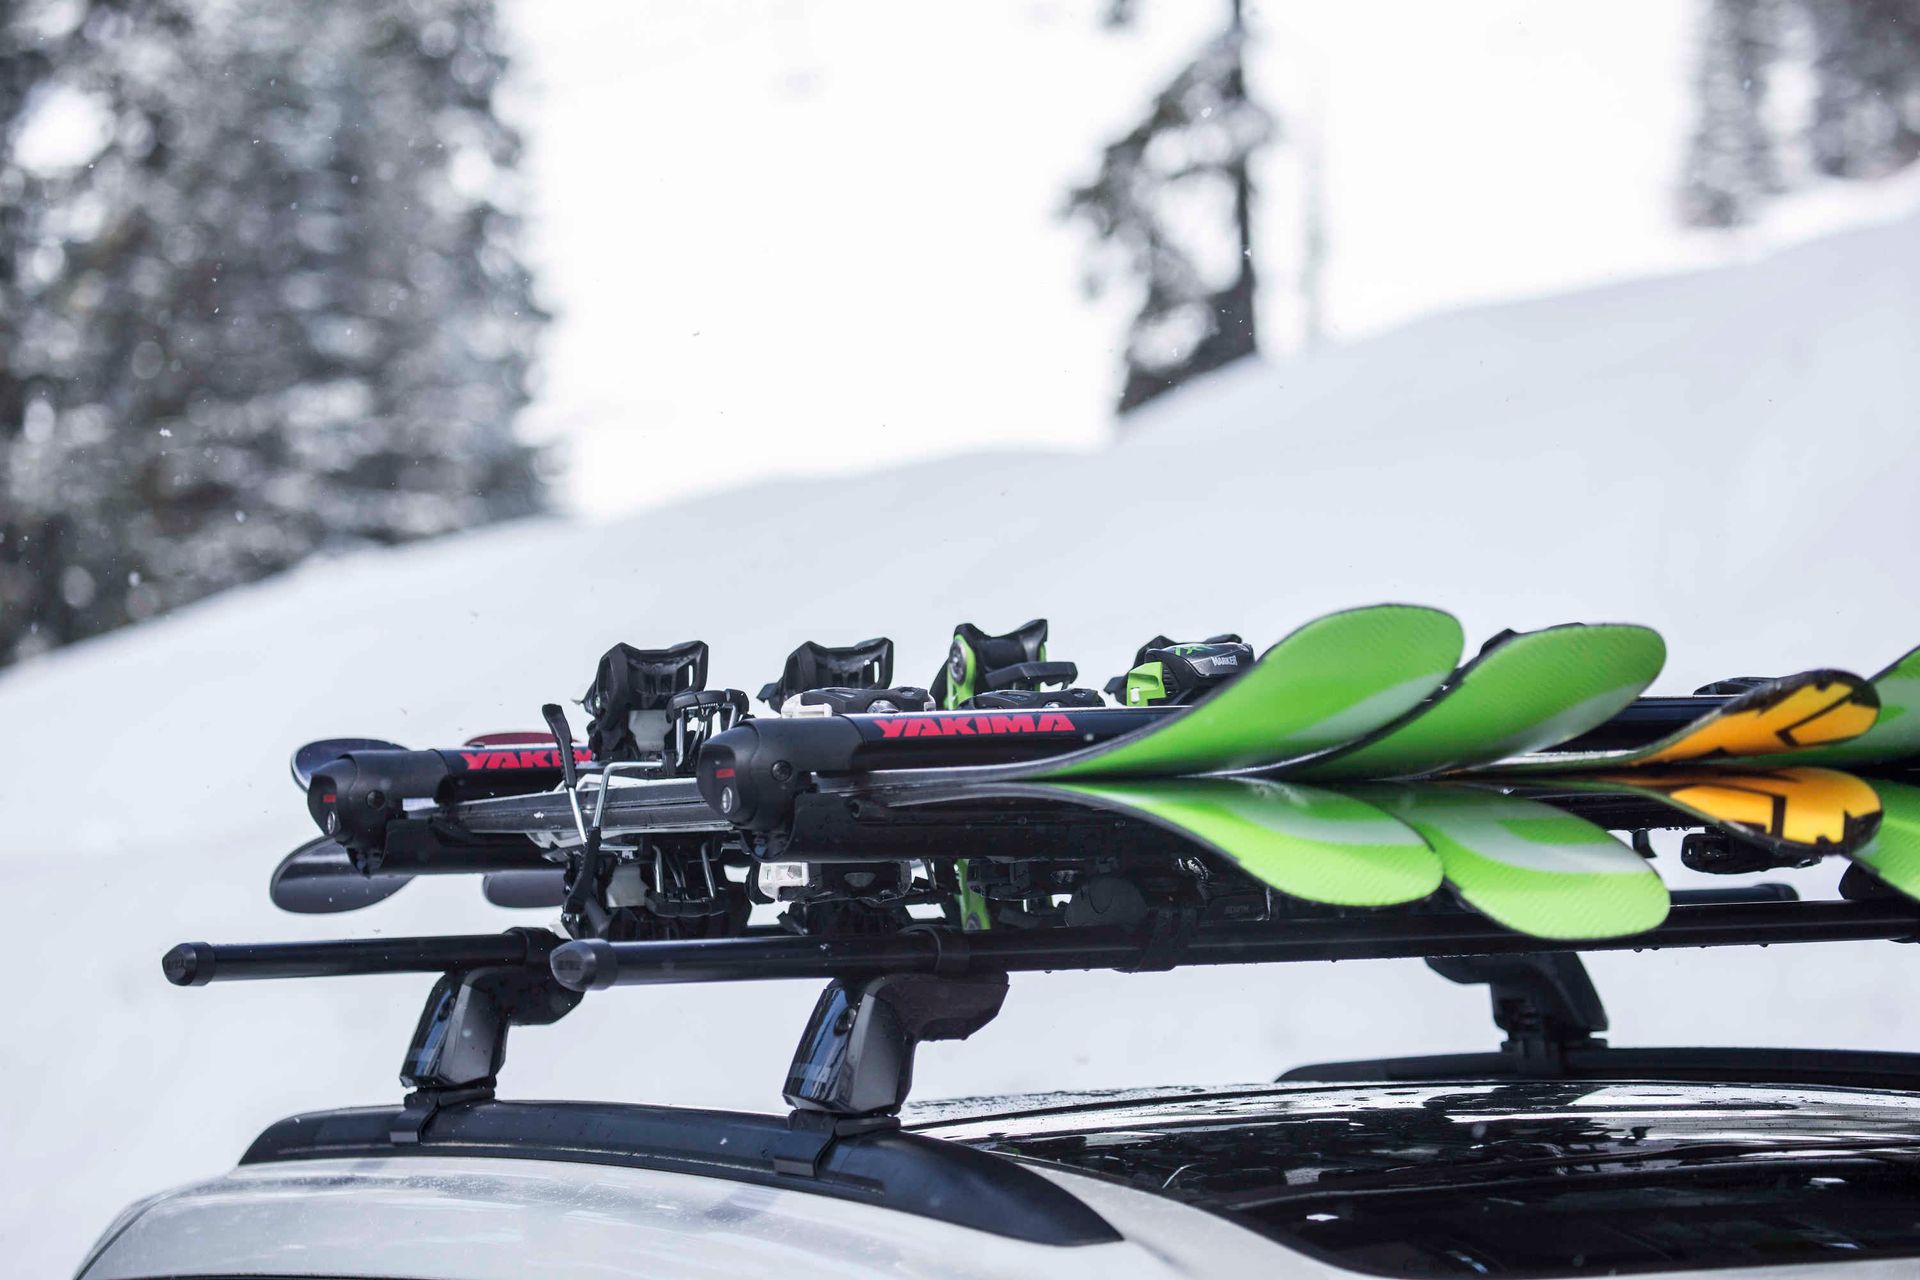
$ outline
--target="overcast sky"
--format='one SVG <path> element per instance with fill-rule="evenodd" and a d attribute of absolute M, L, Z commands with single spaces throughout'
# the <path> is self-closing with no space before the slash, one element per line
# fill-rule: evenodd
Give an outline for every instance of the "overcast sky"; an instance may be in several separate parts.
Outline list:
<path fill-rule="evenodd" d="M 597 515 L 755 477 L 794 476 L 997 444 L 1092 447 L 1108 436 L 1125 310 L 1082 295 L 1082 237 L 1056 217 L 1064 191 L 1218 22 L 1226 2 L 1140 0 L 1141 25 L 1117 35 L 1098 26 L 1099 0 L 981 0 L 966 6 L 904 5 L 873 0 L 602 0 L 557 7 L 515 0 L 508 11 L 521 56 L 517 114 L 528 131 L 535 202 L 533 255 L 556 315 L 532 430 L 565 440 L 573 465 L 568 493 L 577 508 Z M 1427 312 L 1752 253 L 1809 220 L 1789 216 L 1736 242 L 1675 228 L 1672 193 L 1689 123 L 1688 87 L 1701 2 L 1646 0 L 1569 7 L 1522 0 L 1253 6 L 1253 82 L 1290 137 L 1260 174 L 1259 237 L 1268 353 L 1283 357 L 1298 344 L 1297 266 L 1303 153 L 1320 149 L 1330 243 L 1325 303 L 1335 340 L 1359 337 Z"/>

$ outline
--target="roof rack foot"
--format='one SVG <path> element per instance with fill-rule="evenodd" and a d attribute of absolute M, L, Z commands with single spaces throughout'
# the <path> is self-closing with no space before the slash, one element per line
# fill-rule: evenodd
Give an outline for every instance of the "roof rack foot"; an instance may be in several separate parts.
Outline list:
<path fill-rule="evenodd" d="M 552 976 L 549 957 L 558 940 L 544 930 L 518 930 L 526 939 L 528 960 L 518 965 L 452 969 L 437 979 L 428 997 L 400 1070 L 400 1080 L 412 1090 L 391 1135 L 396 1143 L 413 1143 L 436 1112 L 449 1106 L 492 1099 L 498 1072 L 504 1063 L 508 1030 L 515 1025 L 547 1025 L 558 1020 L 578 1005 L 583 993 L 565 988 Z"/>
<path fill-rule="evenodd" d="M 495 1095 L 495 1081 L 492 1077 L 463 1089 L 419 1089 L 407 1094 L 401 1111 L 395 1115 L 389 1130 L 389 1140 L 395 1145 L 413 1145 L 419 1143 L 428 1123 L 442 1110 L 470 1103 L 492 1101 Z"/>
<path fill-rule="evenodd" d="M 923 1041 L 964 1039 L 987 1024 L 1002 1008 L 1009 985 L 1005 972 L 957 976 L 903 973 L 862 980 L 834 979 L 818 1000 L 789 1070 L 783 1097 L 796 1109 L 789 1127 L 826 1137 L 808 1161 L 814 1166 L 834 1136 L 891 1123 L 910 1091 L 915 1048 Z"/>
<path fill-rule="evenodd" d="M 1564 1075 L 1566 1052 L 1605 1047 L 1598 1034 L 1607 1030 L 1609 1022 L 1600 998 L 1579 956 L 1571 951 L 1497 956 L 1432 957 L 1425 961 L 1430 969 L 1455 983 L 1488 985 L 1495 1024 L 1509 1036 L 1500 1048 L 1514 1061 L 1516 1075 Z"/>

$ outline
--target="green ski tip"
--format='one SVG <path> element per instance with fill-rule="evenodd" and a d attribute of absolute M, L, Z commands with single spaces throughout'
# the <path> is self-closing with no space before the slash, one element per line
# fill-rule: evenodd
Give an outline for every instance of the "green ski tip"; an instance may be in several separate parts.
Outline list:
<path fill-rule="evenodd" d="M 1598 826 L 1545 804 L 1487 791 L 1436 785 L 1366 788 L 1360 793 L 1409 825 L 1425 839 L 1442 861 L 1446 880 L 1466 903 L 1506 927 L 1534 937 L 1575 940 L 1628 936 L 1653 928 L 1665 919 L 1671 902 L 1664 883 L 1642 858 Z"/>
<path fill-rule="evenodd" d="M 1078 754 L 1026 776 L 1045 778 L 1171 776 L 1267 767 L 1343 745 L 1399 718 L 1426 698 L 1451 672 L 1461 653 L 1463 637 L 1458 621 L 1442 611 L 1415 606 L 1385 605 L 1334 613 L 1304 625 L 1274 646 L 1246 673 L 1203 700 L 1144 731 Z"/>
<path fill-rule="evenodd" d="M 1641 626 L 1575 624 L 1514 636 L 1473 661 L 1434 698 L 1367 740 L 1291 771 L 1295 776 L 1324 781 L 1419 776 L 1529 753 L 1576 737 L 1612 718 L 1634 700 L 1658 674 L 1666 658 L 1665 644 L 1657 632 Z"/>
<path fill-rule="evenodd" d="M 1911 899 L 1920 901 L 1920 787 L 1875 779 L 1871 784 L 1879 796 L 1882 807 L 1882 821 L 1877 833 L 1865 847 L 1853 855 L 1853 859 L 1886 884 Z"/>
<path fill-rule="evenodd" d="M 1441 861 L 1411 829 L 1374 806 L 1345 794 L 1305 786 L 1237 779 L 1180 779 L 1108 784 L 1076 784 L 1052 788 L 1103 808 L 1135 814 L 1220 853 L 1260 882 L 1290 896 L 1315 903 L 1360 907 L 1381 907 L 1419 900 L 1440 887 Z"/>

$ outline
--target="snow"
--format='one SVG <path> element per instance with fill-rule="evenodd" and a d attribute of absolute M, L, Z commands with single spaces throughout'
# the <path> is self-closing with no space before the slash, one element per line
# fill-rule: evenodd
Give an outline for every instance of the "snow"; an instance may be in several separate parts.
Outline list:
<path fill-rule="evenodd" d="M 874 0 L 709 0 L 699 5 L 596 5 L 553 22 L 550 5 L 517 0 L 501 8 L 515 54 L 509 115 L 526 127 L 530 258 L 554 323 L 545 339 L 538 396 L 525 423 L 567 449 L 566 500 L 602 516 L 755 479 L 1000 446 L 1095 449 L 1108 435 L 1131 299 L 1124 291 L 1091 304 L 1083 293 L 1085 230 L 1058 217 L 1066 192 L 1225 17 L 1225 4 L 1137 4 L 1137 26 L 1116 34 L 1099 23 L 1105 0 L 1004 0 L 969 5 L 966 18 Z M 1725 262 L 1912 206 L 1920 170 L 1875 182 L 1812 180 L 1736 236 L 1680 228 L 1674 202 L 1691 131 L 1701 4 L 1622 0 L 1603 6 L 1457 0 L 1450 4 L 1249 5 L 1251 83 L 1286 135 L 1255 169 L 1261 340 L 1270 353 L 1298 347 L 1305 156 L 1321 155 L 1327 239 L 1325 321 L 1340 339 L 1363 338 L 1436 311 Z M 714 466 L 705 442 L 719 431 L 736 446 L 725 467 Z"/>
<path fill-rule="evenodd" d="M 0 1039 L 0 1145 L 10 1156 L 0 1242 L 19 1274 L 57 1274 L 128 1199 L 229 1165 L 267 1122 L 300 1110 L 396 1100 L 395 1070 L 428 983 L 415 977 L 172 989 L 157 960 L 173 942 L 485 930 L 544 918 L 486 907 L 473 882 L 418 883 L 364 914 L 321 920 L 278 915 L 264 898 L 268 871 L 310 828 L 284 768 L 291 747 L 312 737 L 357 733 L 428 745 L 537 723 L 539 703 L 583 690 L 598 654 L 614 642 L 713 641 L 716 682 L 755 688 L 799 640 L 895 636 L 902 678 L 930 678 L 953 621 L 998 628 L 1049 615 L 1057 653 L 1104 680 L 1145 636 L 1237 630 L 1264 641 L 1323 610 L 1395 598 L 1448 606 L 1475 636 L 1575 619 L 1644 621 L 1664 630 L 1674 655 L 1660 688 L 1680 692 L 1714 676 L 1838 663 L 1871 673 L 1920 637 L 1920 597 L 1911 591 L 1920 372 L 1920 219 L 1835 236 L 1747 265 L 1439 317 L 1301 363 L 1231 370 L 1157 405 L 1125 443 L 1096 456 L 1002 451 L 835 479 L 763 483 L 608 524 L 537 520 L 412 549 L 322 563 L 0 675 L 0 890 L 12 904 L 9 1024 Z M 1446 984 L 1409 961 L 1227 971 L 1021 976 L 1000 1019 L 969 1042 L 922 1052 L 920 1096 L 1264 1078 L 1303 1061 L 1491 1046 L 1484 994 Z M 786 1060 L 815 994 L 810 983 L 603 992 L 558 1026 L 515 1032 L 504 1093 L 774 1108 Z M 1593 962 L 1620 1041 L 1911 1047 L 1920 1037 L 1904 949 L 1872 944 L 1752 952 L 1601 956 Z"/>

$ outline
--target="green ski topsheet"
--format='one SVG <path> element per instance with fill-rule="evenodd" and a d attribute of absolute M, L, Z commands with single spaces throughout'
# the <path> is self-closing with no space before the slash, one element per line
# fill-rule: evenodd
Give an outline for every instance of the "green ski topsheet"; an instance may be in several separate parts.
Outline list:
<path fill-rule="evenodd" d="M 1287 770 L 1289 776 L 1319 781 L 1420 776 L 1524 754 L 1573 738 L 1609 720 L 1628 705 L 1652 682 L 1665 662 L 1665 645 L 1657 632 L 1641 626 L 1572 624 L 1514 636 L 1472 661 L 1428 702 L 1361 742 Z"/>
<path fill-rule="evenodd" d="M 1446 880 L 1466 903 L 1502 925 L 1531 936 L 1558 939 L 1589 939 L 1627 936 L 1653 928 L 1665 919 L 1671 902 L 1664 883 L 1642 858 L 1597 825 L 1541 803 L 1494 792 L 1439 784 L 1383 785 L 1361 788 L 1356 793 L 1404 822 L 1424 838 L 1441 860 Z"/>
<path fill-rule="evenodd" d="M 1064 778 L 1174 776 L 1266 767 L 1322 752 L 1370 733 L 1415 707 L 1445 680 L 1460 657 L 1464 640 L 1458 621 L 1445 612 L 1417 606 L 1385 605 L 1331 614 L 1303 626 L 1271 648 L 1250 670 L 1198 703 L 1171 714 L 1147 728 L 1071 755 L 1009 768 L 984 766 L 981 777 Z"/>
<path fill-rule="evenodd" d="M 1875 779 L 1871 783 L 1882 804 L 1882 821 L 1872 841 L 1852 855 L 1854 861 L 1861 864 L 1883 882 L 1909 898 L 1920 902 L 1920 787 Z"/>
<path fill-rule="evenodd" d="M 1899 760 L 1920 755 L 1920 648 L 1913 649 L 1870 681 L 1880 703 L 1880 711 L 1871 728 L 1852 740 L 1754 758 L 1752 763 L 1771 766 L 1784 764 L 1838 766 Z"/>
<path fill-rule="evenodd" d="M 1105 809 L 1136 815 L 1222 854 L 1255 879 L 1281 892 L 1309 902 L 1353 907 L 1379 907 L 1420 900 L 1440 887 L 1441 862 L 1414 831 L 1371 804 L 1348 795 L 1312 787 L 1247 779 L 1204 778 L 1062 785 L 1036 788 Z"/>

